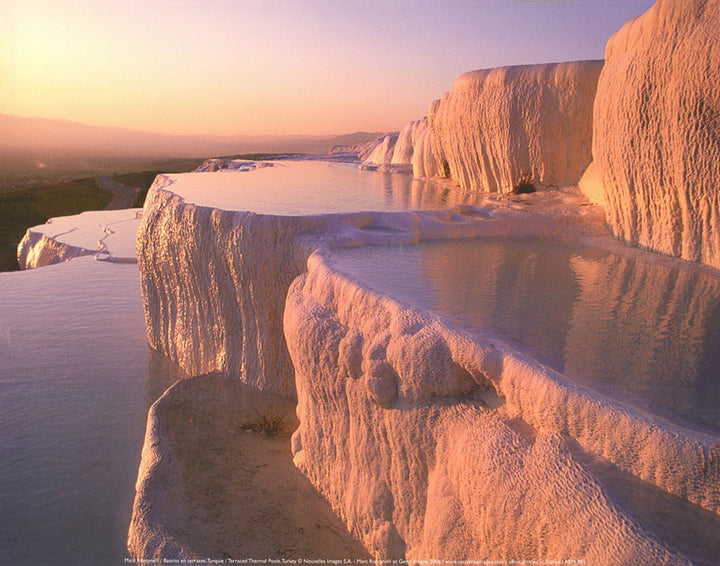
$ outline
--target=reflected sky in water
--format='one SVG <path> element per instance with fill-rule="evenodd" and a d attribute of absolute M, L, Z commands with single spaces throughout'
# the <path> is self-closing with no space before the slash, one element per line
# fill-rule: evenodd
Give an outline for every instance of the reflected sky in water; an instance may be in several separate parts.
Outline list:
<path fill-rule="evenodd" d="M 334 251 L 333 262 L 338 268 L 385 294 L 440 314 L 466 330 L 497 337 L 576 382 L 674 421 L 704 428 L 720 430 L 720 278 L 694 270 L 682 270 L 589 248 L 549 241 L 478 239 L 424 243 L 405 247 L 371 247 Z"/>
<path fill-rule="evenodd" d="M 149 403 L 179 376 L 178 368 L 148 351 L 137 265 L 120 265 L 84 258 L 35 270 L 0 274 L 0 431 L 0 550 L 0 562 L 7 564 L 121 564 L 126 555 L 125 545 Z"/>

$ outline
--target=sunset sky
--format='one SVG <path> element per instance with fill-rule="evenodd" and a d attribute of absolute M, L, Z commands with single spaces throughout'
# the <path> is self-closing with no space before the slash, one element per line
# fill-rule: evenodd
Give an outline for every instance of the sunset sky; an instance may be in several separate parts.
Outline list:
<path fill-rule="evenodd" d="M 399 129 L 405 122 L 424 116 L 430 103 L 450 88 L 456 77 L 469 70 L 515 64 L 602 58 L 605 42 L 624 22 L 649 8 L 653 0 L 579 0 L 575 1 L 491 0 L 459 1 L 365 1 L 125 0 L 0 0 L 0 113 L 31 117 L 60 118 L 94 125 L 117 126 L 168 133 L 195 134 L 338 134 L 359 130 L 384 131 Z"/>

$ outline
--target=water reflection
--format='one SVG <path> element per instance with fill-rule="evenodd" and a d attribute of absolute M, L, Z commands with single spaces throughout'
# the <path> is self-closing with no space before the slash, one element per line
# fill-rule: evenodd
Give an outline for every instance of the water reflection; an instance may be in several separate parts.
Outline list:
<path fill-rule="evenodd" d="M 440 209 L 462 204 L 480 204 L 485 195 L 450 189 L 445 185 L 426 180 L 415 179 L 406 174 L 359 170 L 353 165 L 312 161 L 281 161 L 272 166 L 246 172 L 191 173 L 168 176 L 176 182 L 171 189 L 189 202 L 231 210 L 251 210 L 257 213 L 285 215 L 300 215 L 341 212 L 399 210 Z M 208 191 L 210 185 L 214 190 Z"/>
<path fill-rule="evenodd" d="M 0 475 L 3 479 L 0 489 L 0 546 L 3 560 L 9 564 L 72 563 L 122 563 L 145 422 L 146 408 L 143 401 L 148 350 L 139 290 L 137 265 L 114 265 L 83 257 L 63 264 L 30 271 L 0 274 L 0 311 L 6 331 L 0 353 Z"/>
<path fill-rule="evenodd" d="M 573 256 L 569 262 L 580 287 L 572 314 L 565 350 L 565 374 L 576 378 L 585 375 L 609 388 L 622 389 L 633 400 L 645 399 L 650 409 L 663 410 L 699 424 L 714 427 L 719 427 L 717 408 L 720 404 L 717 388 L 720 377 L 720 334 L 718 326 L 720 286 L 717 279 L 697 273 L 682 271 L 655 264 L 641 262 L 614 255 L 595 259 Z"/>
<path fill-rule="evenodd" d="M 337 251 L 335 264 L 382 292 L 440 314 L 468 330 L 496 336 L 576 381 L 657 414 L 712 429 L 720 428 L 720 279 L 694 270 L 685 271 L 593 249 L 553 242 L 487 239 L 429 243 L 403 248 L 365 248 Z"/>
<path fill-rule="evenodd" d="M 113 264 L 82 257 L 59 265 L 21 272 L 0 273 L 0 406 L 0 510 L 0 534 L 1 562 L 11 564 L 121 564 L 126 556 L 126 540 L 148 407 L 182 372 L 176 365 L 148 348 L 136 265 Z"/>

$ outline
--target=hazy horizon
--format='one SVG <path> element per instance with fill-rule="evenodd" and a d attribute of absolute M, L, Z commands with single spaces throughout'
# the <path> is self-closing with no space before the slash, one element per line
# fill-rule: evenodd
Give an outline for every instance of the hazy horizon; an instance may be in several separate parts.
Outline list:
<path fill-rule="evenodd" d="M 29 118 L 65 120 L 90 126 L 122 128 L 167 135 L 256 136 L 331 136 L 360 131 L 393 131 L 425 115 L 431 102 L 447 91 L 458 76 L 470 70 L 499 66 L 603 58 L 605 41 L 628 20 L 652 6 L 654 0 L 544 1 L 504 1 L 429 3 L 417 1 L 364 3 L 309 1 L 296 3 L 219 0 L 204 2 L 78 0 L 73 2 L 0 0 L 0 113 Z"/>
<path fill-rule="evenodd" d="M 281 133 L 273 134 L 245 134 L 241 132 L 224 134 L 202 133 L 175 133 L 123 126 L 112 126 L 91 124 L 64 118 L 50 118 L 42 116 L 26 116 L 0 112 L 0 120 L 7 119 L 18 119 L 22 121 L 52 122 L 58 125 L 63 124 L 70 127 L 76 126 L 98 130 L 113 130 L 121 132 L 159 136 L 170 138 L 192 138 L 197 139 L 208 138 L 217 139 L 221 138 L 276 139 L 280 138 L 305 139 L 332 139 L 357 134 L 373 134 L 377 135 L 399 131 L 398 129 L 377 131 L 362 130 L 335 132 L 327 134 L 285 134 Z M 1 140 L 0 145 L 6 142 Z"/>
<path fill-rule="evenodd" d="M 0 113 L 0 178 L 33 177 L 37 175 L 60 171 L 84 171 L 131 167 L 136 170 L 140 162 L 160 158 L 202 158 L 261 153 L 326 153 L 334 146 L 360 143 L 377 137 L 380 132 L 354 132 L 333 136 L 297 136 L 267 135 L 249 136 L 177 135 L 114 127 L 98 127 L 71 121 L 40 118 L 28 118 Z"/>

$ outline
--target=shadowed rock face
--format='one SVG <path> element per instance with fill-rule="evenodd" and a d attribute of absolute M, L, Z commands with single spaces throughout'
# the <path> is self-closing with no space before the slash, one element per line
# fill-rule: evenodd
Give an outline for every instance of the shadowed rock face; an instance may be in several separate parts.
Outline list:
<path fill-rule="evenodd" d="M 689 0 L 681 2 L 660 0 L 642 16 L 629 22 L 609 40 L 606 49 L 606 63 L 599 80 L 594 109 L 593 161 L 580 186 L 587 196 L 606 208 L 607 220 L 615 235 L 629 242 L 671 255 L 720 267 L 720 200 L 718 186 L 720 171 L 720 45 L 717 38 L 720 27 L 720 3 L 716 0 Z"/>
<path fill-rule="evenodd" d="M 268 557 L 275 558 L 317 557 L 323 553 L 338 559 L 370 557 L 357 541 L 353 540 L 327 503 L 293 465 L 290 450 L 290 434 L 297 425 L 292 399 L 258 391 L 235 380 L 228 380 L 217 374 L 182 380 L 172 387 L 151 407 L 137 483 L 137 492 L 128 539 L 128 549 L 133 559 L 149 561 L 217 558 L 216 562 L 225 563 L 224 558 Z M 247 428 L 257 422 L 261 416 L 281 420 L 275 435 Z"/>

